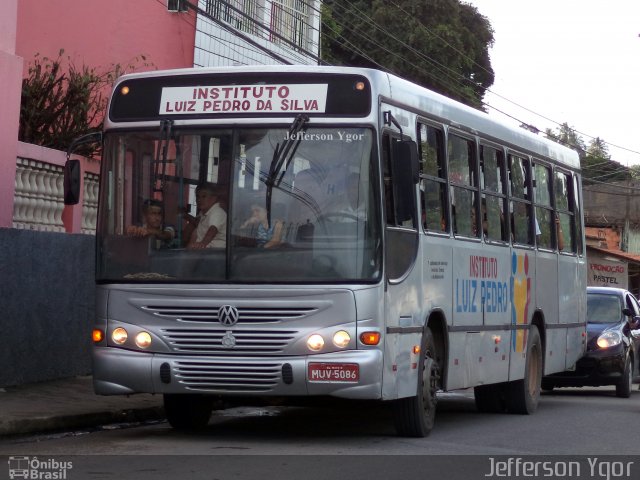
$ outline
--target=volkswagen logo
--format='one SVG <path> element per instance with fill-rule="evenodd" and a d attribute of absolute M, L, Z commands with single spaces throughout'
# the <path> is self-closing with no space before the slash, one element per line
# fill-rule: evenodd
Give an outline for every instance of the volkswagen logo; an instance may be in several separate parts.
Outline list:
<path fill-rule="evenodd" d="M 227 326 L 232 326 L 238 323 L 239 317 L 239 313 L 237 308 L 229 305 L 224 305 L 219 308 L 218 313 L 218 319 L 220 324 Z"/>

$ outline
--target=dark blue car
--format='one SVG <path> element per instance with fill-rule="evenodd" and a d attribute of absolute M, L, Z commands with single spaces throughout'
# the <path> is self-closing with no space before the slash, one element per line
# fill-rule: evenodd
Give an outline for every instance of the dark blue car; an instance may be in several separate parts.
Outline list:
<path fill-rule="evenodd" d="M 633 382 L 640 380 L 640 330 L 634 330 L 640 328 L 640 305 L 634 296 L 628 291 L 624 289 L 605 287 L 587 287 L 587 346 L 585 355 L 577 362 L 575 370 L 567 371 L 542 378 L 542 389 L 549 391 L 556 387 L 574 386 L 572 387 L 615 385 L 617 397 L 629 398 Z"/>

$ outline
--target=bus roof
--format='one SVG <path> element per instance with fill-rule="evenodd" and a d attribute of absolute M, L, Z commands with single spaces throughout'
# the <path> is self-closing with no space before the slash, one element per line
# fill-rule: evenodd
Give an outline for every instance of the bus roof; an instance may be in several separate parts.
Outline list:
<path fill-rule="evenodd" d="M 580 169 L 579 155 L 575 151 L 531 132 L 523 128 L 514 127 L 490 116 L 485 112 L 478 110 L 394 75 L 379 70 L 348 67 L 293 65 L 261 65 L 259 66 L 205 67 L 164 70 L 127 74 L 119 78 L 115 85 L 131 79 L 170 76 L 209 76 L 215 74 L 247 74 L 251 73 L 288 74 L 341 74 L 360 75 L 368 78 L 371 84 L 373 98 L 379 97 L 427 118 L 431 118 L 451 126 L 462 128 L 475 134 L 481 135 L 488 140 L 493 140 L 519 151 L 548 158 L 573 169 Z"/>

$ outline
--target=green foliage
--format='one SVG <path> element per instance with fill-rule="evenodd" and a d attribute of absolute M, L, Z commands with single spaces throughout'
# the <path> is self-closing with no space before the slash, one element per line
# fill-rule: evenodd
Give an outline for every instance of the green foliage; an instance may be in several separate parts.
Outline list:
<path fill-rule="evenodd" d="M 545 130 L 547 138 L 562 144 L 577 151 L 579 155 L 582 169 L 583 180 L 583 184 L 587 185 L 595 183 L 623 181 L 630 180 L 633 173 L 630 169 L 611 159 L 606 142 L 598 137 L 594 138 L 587 147 L 581 136 L 571 127 L 566 122 L 554 131 L 550 129 Z"/>
<path fill-rule="evenodd" d="M 106 107 L 108 93 L 115 79 L 133 65 L 124 68 L 119 65 L 112 65 L 106 72 L 84 65 L 78 68 L 67 58 L 67 69 L 64 68 L 64 50 L 60 50 L 58 57 L 53 59 L 36 55 L 28 70 L 28 76 L 23 79 L 20 112 L 19 140 L 55 149 L 66 150 L 75 137 L 101 130 Z M 98 146 L 86 145 L 77 152 L 91 157 L 96 154 Z M 134 60 L 145 60 L 144 55 Z"/>
<path fill-rule="evenodd" d="M 493 84 L 494 73 L 491 67 L 488 50 L 493 43 L 493 32 L 489 20 L 480 14 L 475 7 L 455 0 L 328 0 L 323 2 L 322 29 L 322 59 L 332 64 L 383 69 L 477 108 L 482 108 L 482 99 L 487 88 Z"/>

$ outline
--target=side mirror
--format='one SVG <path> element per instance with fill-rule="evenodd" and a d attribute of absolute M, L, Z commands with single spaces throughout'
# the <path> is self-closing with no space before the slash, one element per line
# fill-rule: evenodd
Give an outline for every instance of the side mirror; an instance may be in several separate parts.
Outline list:
<path fill-rule="evenodd" d="M 393 142 L 392 163 L 393 174 L 394 194 L 396 204 L 396 211 L 398 216 L 398 220 L 402 222 L 413 219 L 415 224 L 416 209 L 415 198 L 415 186 L 419 180 L 419 169 L 417 147 L 415 142 L 410 140 Z"/>
<path fill-rule="evenodd" d="M 66 161 L 64 169 L 64 205 L 74 205 L 79 203 L 80 196 L 81 170 L 80 160 L 75 159 L 70 159 Z"/>
<path fill-rule="evenodd" d="M 416 142 L 409 140 L 403 140 L 401 141 L 394 142 L 393 147 L 394 149 L 393 156 L 396 163 L 394 166 L 395 167 L 394 174 L 396 176 L 408 177 L 400 180 L 409 184 L 410 181 L 415 186 L 419 181 L 419 171 L 418 148 Z"/>
<path fill-rule="evenodd" d="M 627 308 L 625 308 L 622 310 L 622 314 L 625 316 L 629 317 L 633 317 L 634 315 L 634 314 L 631 309 Z"/>

